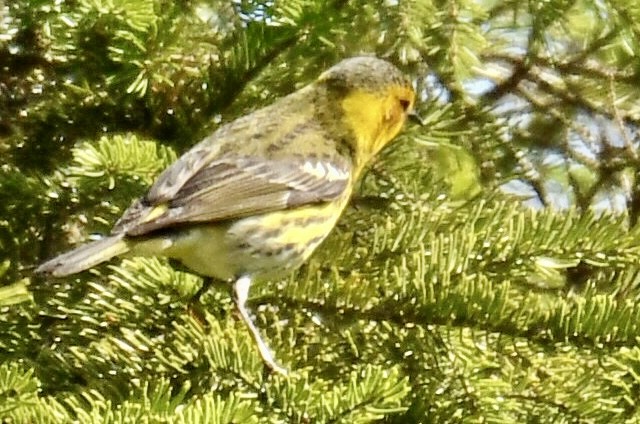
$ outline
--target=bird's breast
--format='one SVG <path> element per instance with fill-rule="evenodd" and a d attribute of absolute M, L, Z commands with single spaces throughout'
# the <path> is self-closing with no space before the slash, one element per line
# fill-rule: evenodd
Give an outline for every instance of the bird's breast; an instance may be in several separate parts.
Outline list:
<path fill-rule="evenodd" d="M 179 260 L 188 268 L 199 274 L 223 280 L 231 280 L 247 274 L 254 279 L 269 279 L 283 277 L 303 264 L 332 230 L 340 216 L 348 200 L 348 195 L 338 201 L 319 204 L 247 217 L 221 223 L 204 224 L 188 227 L 171 236 L 162 252 L 154 252 Z"/>
<path fill-rule="evenodd" d="M 259 279 L 277 278 L 285 275 L 302 265 L 329 234 L 335 225 L 346 202 L 337 202 L 311 206 L 240 219 L 230 226 L 226 239 L 230 246 L 230 252 L 234 252 L 236 268 L 240 274 L 248 274 Z"/>

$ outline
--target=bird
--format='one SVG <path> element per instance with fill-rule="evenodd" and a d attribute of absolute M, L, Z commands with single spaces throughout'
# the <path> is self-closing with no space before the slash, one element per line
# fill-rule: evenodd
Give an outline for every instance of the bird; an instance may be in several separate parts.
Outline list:
<path fill-rule="evenodd" d="M 320 74 L 315 81 L 267 106 L 249 113 L 219 127 L 185 153 L 161 173 L 145 195 L 135 200 L 114 225 L 110 234 L 55 257 L 41 264 L 35 272 L 43 276 L 62 277 L 81 272 L 118 256 L 164 256 L 204 278 L 200 294 L 215 281 L 222 281 L 230 287 L 235 306 L 250 334 L 265 365 L 274 372 L 286 374 L 287 370 L 278 364 L 252 319 L 246 305 L 252 281 L 282 278 L 302 265 L 333 229 L 346 206 L 363 171 L 379 151 L 399 134 L 408 118 L 414 115 L 415 92 L 410 81 L 394 64 L 373 56 L 357 56 L 344 59 Z"/>

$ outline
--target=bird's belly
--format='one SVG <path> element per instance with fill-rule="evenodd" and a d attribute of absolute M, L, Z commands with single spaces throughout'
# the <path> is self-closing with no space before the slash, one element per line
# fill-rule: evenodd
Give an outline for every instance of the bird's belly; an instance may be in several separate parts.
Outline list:
<path fill-rule="evenodd" d="M 246 274 L 253 279 L 269 279 L 282 277 L 299 267 L 313 252 L 326 237 L 334 226 L 340 214 L 340 208 L 328 205 L 320 210 L 315 206 L 312 213 L 303 208 L 276 212 L 239 219 L 226 224 L 202 225 L 185 228 L 172 238 L 171 246 L 165 249 L 163 254 L 180 261 L 188 268 L 199 274 L 223 280 L 230 280 Z"/>
<path fill-rule="evenodd" d="M 231 260 L 225 237 L 228 225 L 200 225 L 185 228 L 169 236 L 162 251 L 156 253 L 175 259 L 194 272 L 200 275 L 213 277 L 222 280 L 232 280 L 236 275 L 236 271 Z"/>

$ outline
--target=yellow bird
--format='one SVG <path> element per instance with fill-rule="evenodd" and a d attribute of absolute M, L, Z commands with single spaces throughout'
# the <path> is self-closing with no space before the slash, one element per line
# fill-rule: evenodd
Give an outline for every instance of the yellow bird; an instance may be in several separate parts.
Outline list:
<path fill-rule="evenodd" d="M 316 81 L 268 106 L 223 125 L 187 152 L 163 172 L 145 195 L 132 204 L 114 226 L 110 235 L 60 255 L 39 266 L 35 272 L 58 277 L 80 272 L 119 255 L 157 255 L 172 258 L 206 279 L 202 287 L 208 287 L 214 279 L 232 283 L 236 307 L 249 330 L 266 365 L 276 372 L 287 373 L 276 362 L 252 321 L 245 306 L 251 280 L 280 278 L 300 266 L 332 230 L 349 200 L 354 186 L 364 167 L 402 128 L 414 105 L 415 94 L 410 82 L 393 64 L 374 57 L 355 57 L 343 60 L 320 75 Z"/>

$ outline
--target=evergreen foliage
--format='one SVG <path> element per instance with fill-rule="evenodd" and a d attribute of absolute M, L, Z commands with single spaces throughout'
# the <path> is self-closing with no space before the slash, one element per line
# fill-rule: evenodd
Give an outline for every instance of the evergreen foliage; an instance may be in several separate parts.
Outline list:
<path fill-rule="evenodd" d="M 640 226 L 639 91 L 640 5 L 627 0 L 435 1 L 311 1 L 13 0 L 0 5 L 0 419 L 6 423 L 255 423 L 600 422 L 640 422 Z M 219 125 L 303 86 L 340 58 L 370 52 L 394 61 L 413 77 L 422 101 L 418 108 L 427 125 L 409 127 L 366 174 L 348 211 L 312 260 L 288 279 L 253 285 L 250 304 L 258 325 L 279 361 L 292 372 L 289 378 L 267 374 L 244 326 L 234 315 L 227 288 L 215 287 L 196 305 L 189 303 L 202 281 L 157 258 L 126 258 L 66 279 L 37 279 L 30 273 L 35 264 L 97 233 L 107 233 L 117 218 L 177 156 Z"/>

